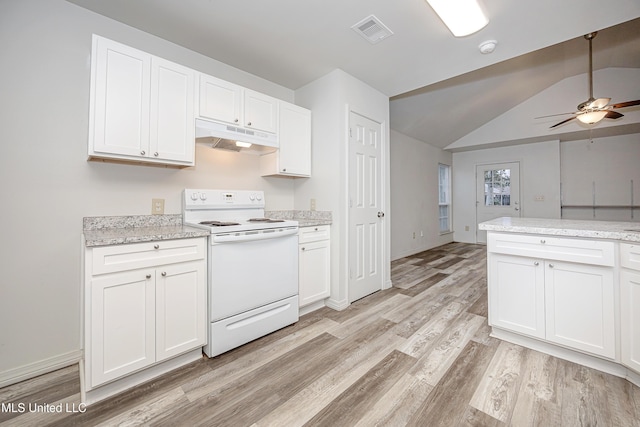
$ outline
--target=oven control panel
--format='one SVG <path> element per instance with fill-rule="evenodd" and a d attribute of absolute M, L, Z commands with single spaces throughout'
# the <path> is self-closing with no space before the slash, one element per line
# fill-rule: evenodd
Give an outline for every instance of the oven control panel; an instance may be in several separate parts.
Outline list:
<path fill-rule="evenodd" d="M 239 208 L 243 208 L 247 207 L 256 208 L 264 207 L 264 191 L 240 190 L 224 190 L 202 189 L 184 189 L 183 201 L 185 208 L 199 209 L 208 208 L 212 209 Z"/>

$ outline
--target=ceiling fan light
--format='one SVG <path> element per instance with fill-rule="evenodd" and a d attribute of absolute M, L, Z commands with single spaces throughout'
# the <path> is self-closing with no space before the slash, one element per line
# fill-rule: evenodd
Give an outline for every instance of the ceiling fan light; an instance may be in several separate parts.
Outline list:
<path fill-rule="evenodd" d="M 461 37 L 469 35 L 478 31 L 483 28 L 488 24 L 489 20 L 485 14 L 478 0 L 426 0 L 455 37 Z"/>
<path fill-rule="evenodd" d="M 578 115 L 577 119 L 583 123 L 588 124 L 594 124 L 602 120 L 606 115 L 608 111 L 604 110 L 606 111 L 593 111 Z"/>

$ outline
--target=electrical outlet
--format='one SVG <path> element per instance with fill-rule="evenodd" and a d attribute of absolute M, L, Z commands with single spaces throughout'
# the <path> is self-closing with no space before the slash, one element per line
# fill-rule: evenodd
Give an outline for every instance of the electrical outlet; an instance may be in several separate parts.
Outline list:
<path fill-rule="evenodd" d="M 414 231 L 413 233 L 413 239 L 417 238 L 416 237 L 416 233 Z"/>
<path fill-rule="evenodd" d="M 544 195 L 536 195 L 534 199 L 536 201 L 544 201 L 545 199 Z"/>
<path fill-rule="evenodd" d="M 470 229 L 471 228 L 467 225 L 464 227 L 465 231 L 469 231 Z"/>
<path fill-rule="evenodd" d="M 310 209 L 311 211 L 315 211 L 316 209 L 316 200 L 315 198 L 311 198 L 310 201 Z"/>
<path fill-rule="evenodd" d="M 165 199 L 152 199 L 152 214 L 155 215 L 160 215 L 164 214 Z"/>

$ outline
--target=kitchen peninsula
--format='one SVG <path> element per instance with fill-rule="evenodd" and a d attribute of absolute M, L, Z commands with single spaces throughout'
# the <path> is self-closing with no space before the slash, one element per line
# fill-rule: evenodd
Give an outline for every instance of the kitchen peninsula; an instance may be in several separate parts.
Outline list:
<path fill-rule="evenodd" d="M 640 223 L 504 217 L 478 224 L 480 229 L 487 231 L 487 270 L 489 322 L 495 337 L 626 378 L 635 384 L 640 386 Z"/>

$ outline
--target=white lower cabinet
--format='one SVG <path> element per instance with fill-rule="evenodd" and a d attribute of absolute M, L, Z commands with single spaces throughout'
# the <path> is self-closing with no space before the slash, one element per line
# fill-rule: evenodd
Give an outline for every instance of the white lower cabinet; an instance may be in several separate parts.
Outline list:
<path fill-rule="evenodd" d="M 321 225 L 323 226 L 305 227 L 301 227 L 299 233 L 299 303 L 300 307 L 319 301 L 330 296 L 330 275 L 331 271 L 330 260 L 330 225 Z"/>
<path fill-rule="evenodd" d="M 621 359 L 623 364 L 634 371 L 640 374 L 640 245 L 636 244 L 626 244 L 622 243 L 620 253 L 622 269 L 620 276 L 620 294 L 621 306 L 620 310 L 621 328 Z"/>
<path fill-rule="evenodd" d="M 87 249 L 85 255 L 86 284 L 85 291 L 85 383 L 89 390 L 203 346 L 206 340 L 206 238 L 196 238 L 169 241 L 128 244 Z"/>
<path fill-rule="evenodd" d="M 538 338 L 545 338 L 544 278 L 544 267 L 540 265 L 540 260 L 524 257 L 491 254 L 489 258 L 488 272 L 489 292 L 489 321 L 491 325 Z"/>
<path fill-rule="evenodd" d="M 605 264 L 611 259 L 611 265 L 597 265 L 583 264 L 585 250 L 592 251 L 593 242 L 574 239 L 539 239 L 535 243 L 531 236 L 522 236 L 521 242 L 516 235 L 498 236 L 494 233 L 488 233 L 488 277 L 489 321 L 492 326 L 543 340 L 576 350 L 611 359 L 616 357 L 613 244 L 599 246 L 595 262 Z M 526 251 L 545 256 L 545 244 L 551 243 L 555 246 L 546 255 L 553 259 L 557 246 L 563 248 L 559 256 L 563 261 L 541 257 L 533 257 L 509 255 L 510 247 L 522 248 L 526 242 Z M 576 253 L 576 262 L 566 262 L 572 258 L 572 252 Z M 508 246 L 501 245 L 506 241 L 510 241 Z"/>
<path fill-rule="evenodd" d="M 555 343 L 608 358 L 615 359 L 615 321 L 614 298 L 614 281 L 613 268 L 552 261 L 546 261 L 545 266 L 545 281 L 546 339 Z"/>

